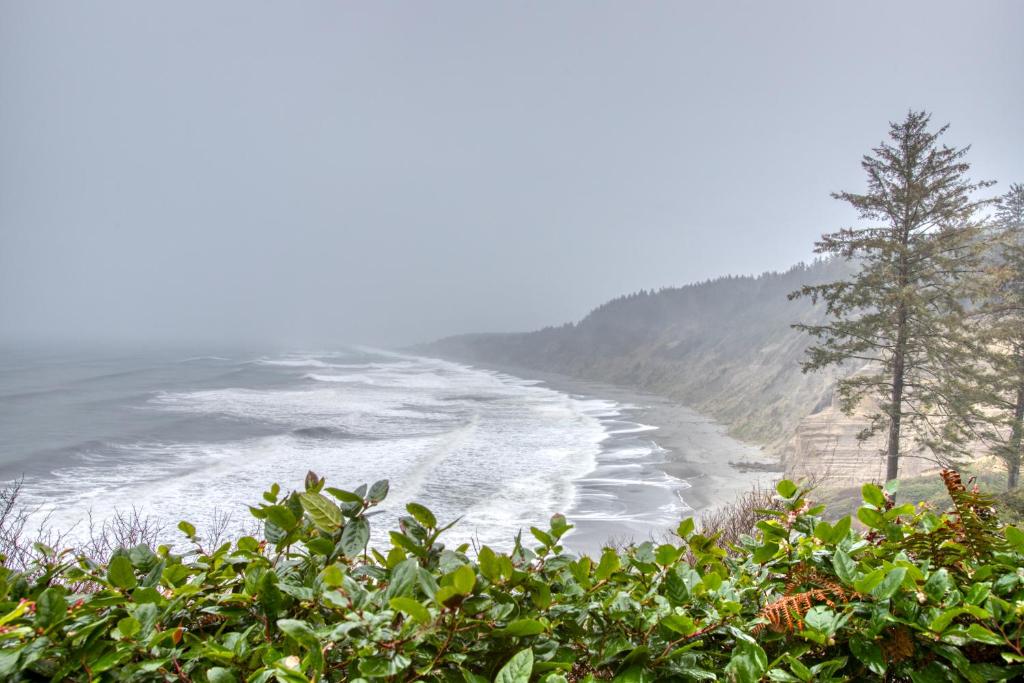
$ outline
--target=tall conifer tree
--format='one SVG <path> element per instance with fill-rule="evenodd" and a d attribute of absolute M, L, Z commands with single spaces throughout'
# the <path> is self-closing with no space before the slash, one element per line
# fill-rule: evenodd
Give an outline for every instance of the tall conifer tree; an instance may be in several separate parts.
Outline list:
<path fill-rule="evenodd" d="M 1007 193 L 998 199 L 993 220 L 995 250 L 981 288 L 982 296 L 978 311 L 981 324 L 977 328 L 985 361 L 977 378 L 977 385 L 983 409 L 976 414 L 983 419 L 983 434 L 992 446 L 992 452 L 1005 461 L 1007 469 L 1007 487 L 1012 490 L 1018 486 L 1022 459 L 1024 455 L 1024 341 L 1024 184 L 1013 184 Z"/>
<path fill-rule="evenodd" d="M 889 138 L 861 160 L 868 179 L 865 194 L 842 192 L 832 195 L 856 209 L 865 226 L 847 228 L 823 235 L 815 252 L 852 261 L 858 267 L 848 279 L 804 288 L 791 295 L 825 302 L 828 319 L 820 325 L 794 325 L 816 338 L 802 367 L 805 372 L 840 364 L 854 372 L 837 383 L 842 409 L 852 413 L 865 398 L 874 398 L 879 406 L 863 436 L 886 430 L 886 480 L 897 478 L 902 447 L 909 440 L 930 447 L 938 457 L 961 451 L 966 439 L 961 420 L 955 419 L 962 409 L 958 380 L 951 371 L 966 364 L 969 346 L 965 337 L 962 281 L 978 270 L 979 254 L 977 212 L 983 202 L 973 200 L 973 192 L 992 183 L 971 181 L 967 176 L 970 166 L 964 159 L 969 148 L 954 148 L 938 143 L 948 126 L 929 131 L 930 114 L 911 111 L 902 122 L 890 124 Z"/>

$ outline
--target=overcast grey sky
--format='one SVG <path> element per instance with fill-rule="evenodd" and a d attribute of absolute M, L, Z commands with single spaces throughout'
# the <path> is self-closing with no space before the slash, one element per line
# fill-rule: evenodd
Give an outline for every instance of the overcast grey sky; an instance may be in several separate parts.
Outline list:
<path fill-rule="evenodd" d="M 813 239 L 851 219 L 829 191 L 864 187 L 859 160 L 910 107 L 931 110 L 936 123 L 950 122 L 949 143 L 971 144 L 976 177 L 1024 182 L 1024 2 L 455 2 L 48 2 L 0 0 L 0 336 L 271 341 L 278 343 L 405 343 L 457 332 L 528 329 L 575 319 L 608 298 L 642 288 L 681 284 L 723 274 L 782 269 L 811 255 Z"/>

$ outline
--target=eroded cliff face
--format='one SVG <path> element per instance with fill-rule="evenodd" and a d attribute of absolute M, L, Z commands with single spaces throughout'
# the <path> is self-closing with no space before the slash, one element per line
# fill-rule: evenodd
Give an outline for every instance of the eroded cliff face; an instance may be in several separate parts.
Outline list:
<path fill-rule="evenodd" d="M 884 481 L 886 472 L 885 434 L 877 434 L 863 442 L 857 437 L 869 424 L 868 416 L 873 406 L 867 405 L 853 415 L 845 415 L 834 401 L 820 410 L 800 420 L 790 441 L 781 451 L 782 461 L 786 476 L 793 479 L 812 478 L 827 486 L 851 486 L 870 481 Z M 930 459 L 927 451 L 907 446 L 900 462 L 900 477 L 914 477 L 939 471 L 939 466 Z"/>

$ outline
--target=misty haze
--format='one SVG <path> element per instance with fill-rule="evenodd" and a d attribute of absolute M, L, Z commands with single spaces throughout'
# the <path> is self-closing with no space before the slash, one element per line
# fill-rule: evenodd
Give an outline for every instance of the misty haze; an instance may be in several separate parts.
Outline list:
<path fill-rule="evenodd" d="M 1024 496 L 1018 486 L 1024 447 L 1024 41 L 1024 5 L 1016 2 L 339 3 L 127 2 L 56 4 L 0 0 L 0 680 L 23 681 L 661 681 L 980 681 L 1024 679 Z"/>

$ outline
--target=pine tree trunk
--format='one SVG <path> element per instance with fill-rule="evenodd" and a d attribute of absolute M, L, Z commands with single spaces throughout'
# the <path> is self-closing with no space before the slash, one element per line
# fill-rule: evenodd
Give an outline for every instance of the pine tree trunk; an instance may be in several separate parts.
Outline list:
<path fill-rule="evenodd" d="M 886 482 L 897 479 L 899 468 L 901 424 L 905 371 L 905 356 L 907 343 L 908 311 L 905 303 L 899 303 L 897 315 L 897 334 L 893 360 L 891 401 L 889 414 L 890 418 L 887 449 Z M 901 290 L 906 287 L 908 280 L 906 257 L 906 249 L 909 239 L 909 232 L 905 230 L 902 233 L 902 246 L 904 250 L 900 255 L 899 270 L 899 282 Z"/>
<path fill-rule="evenodd" d="M 1011 490 L 1016 488 L 1018 484 L 1021 461 L 1022 436 L 1024 436 L 1024 354 L 1018 357 L 1019 376 L 1014 415 L 1009 444 L 1008 475 L 1007 488 Z"/>
<path fill-rule="evenodd" d="M 902 400 L 904 385 L 904 370 L 905 322 L 901 322 L 897 340 L 893 363 L 893 375 L 887 453 L 886 481 L 891 481 L 898 477 L 900 450 L 900 436 L 901 426 Z"/>
<path fill-rule="evenodd" d="M 1020 466 L 1020 456 L 1018 452 L 1016 460 L 1007 463 L 1008 471 L 1007 490 L 1013 490 L 1017 488 L 1019 480 Z"/>

